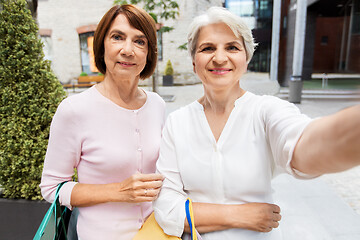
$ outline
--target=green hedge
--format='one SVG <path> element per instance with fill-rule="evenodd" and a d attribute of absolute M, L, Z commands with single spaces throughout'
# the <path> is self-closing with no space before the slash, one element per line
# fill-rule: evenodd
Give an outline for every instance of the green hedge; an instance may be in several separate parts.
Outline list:
<path fill-rule="evenodd" d="M 50 68 L 50 62 L 44 59 L 42 44 L 38 36 L 38 29 L 25 0 L 1 0 L 2 10 L 0 14 L 0 119 L 0 184 L 3 189 L 3 197 L 7 198 L 42 199 L 39 188 L 44 158 L 46 151 L 49 134 L 50 123 L 58 105 L 66 95 L 60 83 Z"/>

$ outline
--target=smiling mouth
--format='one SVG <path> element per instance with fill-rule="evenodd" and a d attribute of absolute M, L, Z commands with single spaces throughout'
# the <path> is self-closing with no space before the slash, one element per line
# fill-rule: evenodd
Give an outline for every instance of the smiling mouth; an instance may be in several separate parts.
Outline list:
<path fill-rule="evenodd" d="M 210 69 L 208 70 L 214 74 L 219 74 L 219 75 L 228 73 L 229 72 L 233 70 L 226 68 L 213 68 L 215 69 Z"/>
<path fill-rule="evenodd" d="M 137 65 L 135 63 L 127 62 L 116 62 L 119 64 L 123 66 L 129 67 L 132 66 Z"/>

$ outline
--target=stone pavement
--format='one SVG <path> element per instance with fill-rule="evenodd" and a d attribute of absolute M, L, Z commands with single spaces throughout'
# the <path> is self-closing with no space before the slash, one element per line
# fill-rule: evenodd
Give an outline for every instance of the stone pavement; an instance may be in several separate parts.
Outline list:
<path fill-rule="evenodd" d="M 276 202 L 282 210 L 282 219 L 280 223 L 284 238 L 284 240 L 360 240 L 360 166 L 340 173 L 325 175 L 312 180 L 298 180 L 290 176 L 284 174 L 280 175 L 273 180 L 274 198 Z M 165 87 L 158 86 L 158 93 L 163 96 L 173 95 L 173 102 L 167 102 L 166 110 L 166 114 L 194 101 L 201 97 L 203 93 L 203 89 L 201 84 Z M 360 104 L 360 100 L 334 100 L 304 99 L 301 104 L 296 104 L 302 112 L 313 118 L 324 116 L 334 113 L 342 109 L 356 104 Z M 246 73 L 241 80 L 241 87 L 256 94 L 278 95 L 280 89 L 279 84 L 269 81 L 268 74 L 254 73 Z M 143 87 L 143 88 L 151 91 L 151 87 Z"/>

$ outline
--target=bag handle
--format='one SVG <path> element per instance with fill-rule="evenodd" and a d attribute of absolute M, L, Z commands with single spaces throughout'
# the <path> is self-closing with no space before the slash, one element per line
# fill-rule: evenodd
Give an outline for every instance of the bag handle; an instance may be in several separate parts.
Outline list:
<path fill-rule="evenodd" d="M 185 206 L 186 216 L 190 227 L 191 233 L 191 239 L 194 240 L 198 240 L 197 236 L 194 222 L 194 218 L 192 206 L 192 202 L 190 198 L 187 198 L 186 203 L 185 201 Z"/>
<path fill-rule="evenodd" d="M 58 223 L 57 222 L 57 227 L 58 229 L 60 223 L 62 228 L 63 228 L 63 232 L 66 233 L 66 228 L 64 220 L 64 215 L 67 210 L 67 207 L 62 213 L 61 210 L 61 206 L 60 209 L 60 219 Z M 59 196 L 60 188 L 68 181 L 64 181 L 57 186 L 55 198 L 54 202 L 58 203 L 60 207 Z M 56 214 L 58 210 L 57 209 L 58 204 L 55 204 L 55 214 Z M 56 237 L 54 238 L 58 239 L 58 233 L 56 230 Z M 67 237 L 65 233 L 65 240 L 67 240 Z"/>
<path fill-rule="evenodd" d="M 50 218 L 53 213 L 56 214 L 57 210 L 56 208 L 56 204 L 58 200 L 59 194 L 60 189 L 65 182 L 61 182 L 63 183 L 58 184 L 56 191 L 55 198 L 46 214 L 38 230 L 38 232 L 42 233 L 46 227 L 46 223 L 48 222 Z M 50 211 L 50 209 L 55 209 L 52 211 Z M 34 238 L 35 240 L 36 236 L 36 234 Z"/>
<path fill-rule="evenodd" d="M 58 184 L 56 191 L 55 200 L 53 201 L 56 201 L 57 200 L 58 202 L 58 198 L 60 190 L 60 189 L 63 185 L 64 184 L 68 181 L 64 181 L 66 182 L 60 182 L 62 183 Z"/>

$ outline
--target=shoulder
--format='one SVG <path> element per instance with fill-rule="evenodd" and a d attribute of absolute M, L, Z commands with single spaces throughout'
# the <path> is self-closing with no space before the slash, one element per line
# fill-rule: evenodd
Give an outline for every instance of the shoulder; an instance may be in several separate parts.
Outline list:
<path fill-rule="evenodd" d="M 285 111 L 289 111 L 290 110 L 295 112 L 300 113 L 300 112 L 297 106 L 285 100 L 279 98 L 275 96 L 267 95 L 256 95 L 252 93 L 248 92 L 247 101 L 247 102 L 246 106 L 251 107 L 257 109 L 260 113 L 275 112 L 285 110 Z"/>
<path fill-rule="evenodd" d="M 195 126 L 199 126 L 199 116 L 200 110 L 197 105 L 198 103 L 201 107 L 200 103 L 194 102 L 190 104 L 182 107 L 172 112 L 167 116 L 164 127 L 163 138 L 166 139 L 170 136 L 175 142 L 175 139 L 185 139 L 192 135 Z M 177 137 L 182 136 L 179 138 Z"/>
<path fill-rule="evenodd" d="M 60 115 L 60 114 L 65 117 L 71 118 L 75 116 L 75 115 L 82 114 L 82 111 L 86 110 L 87 108 L 91 108 L 92 104 L 91 101 L 94 101 L 94 97 L 96 96 L 96 91 L 94 88 L 90 88 L 78 94 L 73 95 L 66 98 L 60 103 L 56 112 L 56 114 Z"/>
<path fill-rule="evenodd" d="M 287 101 L 279 98 L 275 96 L 269 95 L 257 95 L 250 92 L 246 92 L 246 97 L 248 102 L 252 102 L 254 104 L 259 105 L 264 107 L 278 104 L 283 105 L 287 105 L 292 104 Z"/>
<path fill-rule="evenodd" d="M 267 95 L 262 95 L 264 96 L 260 96 L 261 101 L 265 106 L 268 105 L 273 105 L 288 106 L 297 107 L 294 104 L 287 101 L 279 98 L 279 97 Z"/>
<path fill-rule="evenodd" d="M 262 111 L 265 112 L 281 114 L 287 113 L 285 114 L 301 114 L 301 113 L 299 109 L 296 105 L 285 100 L 279 98 L 275 96 L 263 96 L 263 98 L 261 101 Z"/>
<path fill-rule="evenodd" d="M 79 105 L 89 105 L 90 102 L 95 100 L 96 99 L 98 94 L 100 93 L 96 90 L 95 86 L 92 87 L 80 93 L 67 97 L 64 101 L 68 103 L 76 106 Z"/>
<path fill-rule="evenodd" d="M 157 94 L 157 93 L 144 90 L 148 98 L 149 102 L 153 103 L 151 104 L 156 104 L 165 108 L 165 102 L 162 97 Z"/>
<path fill-rule="evenodd" d="M 257 103 L 255 107 L 258 115 L 259 119 L 261 119 L 266 123 L 275 124 L 279 124 L 283 125 L 299 123 L 307 123 L 312 120 L 310 117 L 302 113 L 298 107 L 294 104 L 287 101 L 274 96 L 263 95 L 265 96 L 257 96 Z"/>
<path fill-rule="evenodd" d="M 273 122 L 277 123 L 284 120 L 287 121 L 295 121 L 303 119 L 308 120 L 309 117 L 301 113 L 298 107 L 292 103 L 274 96 L 268 95 L 256 95 L 248 91 L 242 100 L 241 97 L 236 103 L 236 107 L 237 111 L 241 113 L 238 117 L 245 118 L 250 118 L 258 120 L 263 123 Z"/>
<path fill-rule="evenodd" d="M 186 124 L 187 121 L 191 121 L 195 119 L 193 118 L 196 118 L 202 110 L 202 106 L 196 101 L 182 107 L 170 113 L 168 117 L 167 121 L 172 121 L 170 122 L 181 124 L 181 125 Z"/>

